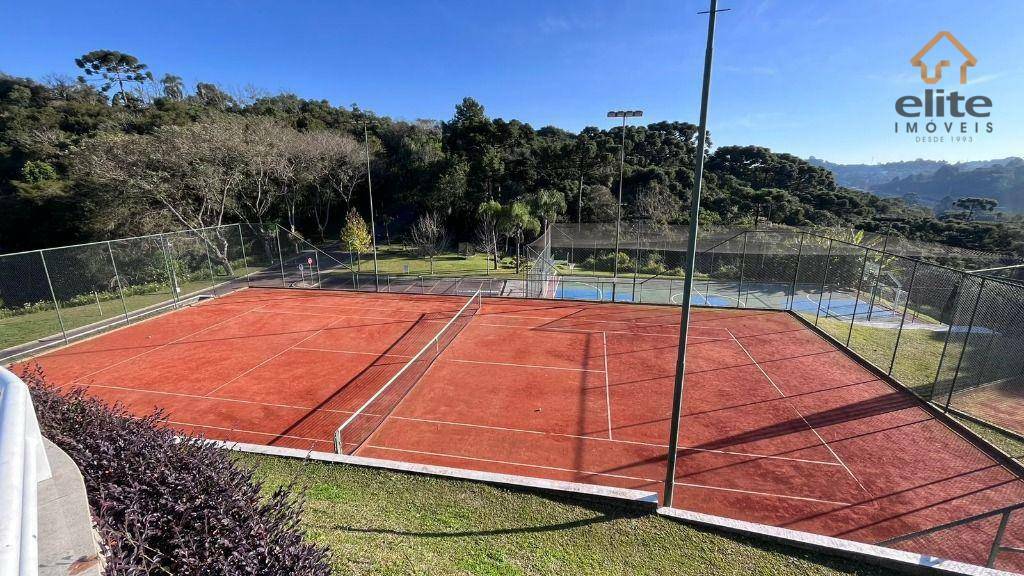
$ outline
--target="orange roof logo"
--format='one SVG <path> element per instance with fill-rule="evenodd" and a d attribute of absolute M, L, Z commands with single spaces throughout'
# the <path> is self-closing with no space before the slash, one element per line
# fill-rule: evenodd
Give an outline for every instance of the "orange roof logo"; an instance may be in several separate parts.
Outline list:
<path fill-rule="evenodd" d="M 965 58 L 960 67 L 960 84 L 967 84 L 967 68 L 974 66 L 978 61 L 949 31 L 940 31 L 910 60 L 911 64 L 919 68 L 922 80 L 927 84 L 937 84 L 942 78 L 943 68 L 950 66 L 949 60 L 942 60 L 935 64 L 933 74 L 929 75 L 929 65 L 922 60 L 929 51 L 945 37 Z"/>

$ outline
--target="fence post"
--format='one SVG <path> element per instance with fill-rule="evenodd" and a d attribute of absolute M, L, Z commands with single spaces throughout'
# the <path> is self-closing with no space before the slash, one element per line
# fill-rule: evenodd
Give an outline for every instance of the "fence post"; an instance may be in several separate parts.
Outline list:
<path fill-rule="evenodd" d="M 322 289 L 322 281 L 320 272 L 319 259 L 319 250 L 314 250 L 314 263 L 316 267 L 317 285 L 317 289 Z"/>
<path fill-rule="evenodd" d="M 894 369 L 894 365 L 906 319 L 910 303 L 910 297 L 916 275 L 919 262 L 915 260 L 907 290 L 907 297 L 901 319 L 889 368 L 887 373 L 890 377 Z"/>
<path fill-rule="evenodd" d="M 170 254 L 169 241 L 166 237 L 166 235 L 160 235 L 160 244 L 165 261 L 172 298 L 175 308 L 179 306 L 176 275 L 173 269 L 173 262 Z"/>
<path fill-rule="evenodd" d="M 710 305 L 709 302 L 710 288 L 711 278 L 714 271 L 714 262 L 715 252 L 716 246 L 713 245 L 711 249 L 711 259 L 707 276 L 706 281 L 705 292 L 703 297 L 705 305 Z"/>
<path fill-rule="evenodd" d="M 634 300 L 636 297 L 636 290 L 637 278 L 639 271 L 640 249 L 642 220 L 637 220 L 637 233 L 635 254 L 634 271 L 632 290 Z"/>
<path fill-rule="evenodd" d="M 948 412 L 948 410 L 958 377 L 963 358 L 967 353 L 967 347 L 969 343 L 981 297 L 985 284 L 986 278 L 982 277 L 978 288 L 978 292 L 971 314 L 964 343 L 962 348 L 961 355 L 959 356 L 950 387 L 944 407 L 944 412 Z"/>
<path fill-rule="evenodd" d="M 277 246 L 281 273 L 282 279 L 282 285 L 287 288 L 287 283 L 285 273 L 283 257 L 283 252 L 281 248 L 280 237 L 280 225 L 276 225 L 279 227 L 275 231 L 275 238 Z"/>
<path fill-rule="evenodd" d="M 871 298 L 869 302 L 868 321 L 872 318 L 874 303 L 876 299 L 879 284 L 887 253 L 887 246 L 891 232 L 891 226 L 889 232 L 890 233 L 885 236 L 879 262 L 879 268 L 871 294 Z"/>
<path fill-rule="evenodd" d="M 44 252 L 40 249 L 39 253 L 43 265 L 44 271 L 55 307 L 61 331 L 65 344 L 68 344 L 68 336 L 63 321 L 59 306 L 48 270 L 48 267 L 45 260 Z"/>
<path fill-rule="evenodd" d="M 824 299 L 824 295 L 831 258 L 832 244 L 832 240 L 830 237 L 828 246 L 824 271 L 821 286 L 814 325 L 817 326 L 819 321 L 822 303 Z"/>
<path fill-rule="evenodd" d="M 214 295 L 216 295 L 216 284 L 214 269 L 212 265 L 212 259 L 210 253 L 210 245 L 209 241 L 205 237 L 205 230 L 200 230 L 200 233 L 203 234 L 203 242 L 206 249 L 206 253 L 208 261 L 208 266 L 210 270 L 211 274 L 211 287 Z"/>
<path fill-rule="evenodd" d="M 857 311 L 859 307 L 859 301 L 862 289 L 870 248 L 865 248 L 864 260 L 862 266 L 862 271 L 860 279 L 857 285 L 857 290 L 855 296 L 855 300 L 850 327 L 846 342 L 846 346 L 848 349 L 852 338 L 852 332 L 856 319 Z"/>
<path fill-rule="evenodd" d="M 796 285 L 798 280 L 802 255 L 802 248 L 805 235 L 805 232 L 801 232 L 799 242 L 797 260 L 793 279 L 791 285 L 789 305 L 787 307 L 788 310 L 792 310 L 795 303 L 795 295 Z"/>
<path fill-rule="evenodd" d="M 741 303 L 744 276 L 745 258 L 746 254 L 747 238 L 749 231 L 743 231 L 743 238 L 741 256 L 739 271 L 739 277 L 737 291 L 737 308 L 745 305 Z"/>
<path fill-rule="evenodd" d="M 247 258 L 244 246 L 244 238 L 242 230 L 241 224 L 237 224 L 238 228 L 240 240 L 240 246 L 242 254 L 242 262 L 244 277 L 246 282 L 246 286 L 250 288 L 250 279 L 248 271 L 248 267 Z"/>
<path fill-rule="evenodd" d="M 123 287 L 118 272 L 112 249 L 112 245 L 110 241 L 107 241 L 107 245 L 111 260 L 112 266 L 114 272 L 123 309 L 126 325 L 130 323 L 123 291 Z"/>
<path fill-rule="evenodd" d="M 995 563 L 996 558 L 1001 548 L 1001 544 L 1012 510 L 1004 512 L 999 525 L 987 560 L 986 567 L 993 568 Z"/>

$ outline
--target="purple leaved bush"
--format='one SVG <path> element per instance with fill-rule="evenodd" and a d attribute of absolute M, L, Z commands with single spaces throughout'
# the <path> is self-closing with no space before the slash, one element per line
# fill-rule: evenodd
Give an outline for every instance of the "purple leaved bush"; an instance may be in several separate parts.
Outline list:
<path fill-rule="evenodd" d="M 167 427 L 162 412 L 136 419 L 121 405 L 110 406 L 80 390 L 63 391 L 47 382 L 38 368 L 21 376 L 30 389 L 43 434 L 69 454 L 82 471 L 92 512 L 106 549 L 106 575 L 330 575 L 326 549 L 304 541 L 299 523 L 303 501 L 288 488 L 279 488 L 265 498 L 261 493 L 261 485 L 250 472 L 237 466 L 225 451 L 205 445 L 201 439 L 185 437 Z"/>

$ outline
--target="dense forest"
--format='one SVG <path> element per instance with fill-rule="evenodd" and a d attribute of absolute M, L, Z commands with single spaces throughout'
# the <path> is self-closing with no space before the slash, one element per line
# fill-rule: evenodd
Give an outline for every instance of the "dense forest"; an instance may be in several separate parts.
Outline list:
<path fill-rule="evenodd" d="M 157 79 L 144 63 L 124 53 L 98 50 L 77 58 L 80 78 L 53 76 L 39 80 L 0 76 L 0 252 L 5 252 L 239 221 L 260 225 L 282 224 L 318 241 L 336 238 L 351 209 L 368 216 L 367 169 L 371 177 L 378 236 L 401 237 L 427 219 L 453 243 L 481 241 L 496 234 L 527 240 L 547 220 L 613 221 L 615 213 L 622 128 L 588 127 L 578 133 L 487 116 L 483 105 L 468 97 L 456 105 L 451 119 L 405 121 L 380 116 L 362 108 L 251 90 L 236 95 L 204 81 L 191 88 L 171 73 Z M 848 226 L 984 250 L 1024 252 L 1024 225 L 1019 218 L 999 221 L 977 218 L 974 210 L 952 210 L 939 219 L 925 208 L 840 186 L 830 171 L 791 155 L 756 146 L 709 146 L 702 223 L 753 226 L 755 218 L 792 225 Z M 676 223 L 686 222 L 696 144 L 696 126 L 686 122 L 661 122 L 625 128 L 624 217 Z"/>

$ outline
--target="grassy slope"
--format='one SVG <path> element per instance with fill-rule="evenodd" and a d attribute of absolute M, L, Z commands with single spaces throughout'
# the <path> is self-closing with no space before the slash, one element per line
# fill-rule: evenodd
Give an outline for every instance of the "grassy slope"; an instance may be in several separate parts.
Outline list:
<path fill-rule="evenodd" d="M 640 515 L 606 504 L 584 503 L 479 484 L 338 465 L 250 455 L 237 455 L 241 463 L 253 467 L 267 490 L 294 482 L 297 490 L 305 491 L 307 500 L 304 524 L 310 538 L 331 548 L 335 574 L 465 574 L 490 575 L 543 574 L 569 575 L 594 574 L 751 574 L 780 575 L 885 574 L 883 570 L 854 562 L 754 540 L 700 530 L 653 515 Z"/>

